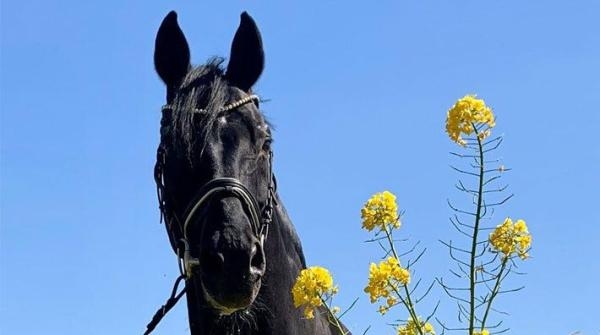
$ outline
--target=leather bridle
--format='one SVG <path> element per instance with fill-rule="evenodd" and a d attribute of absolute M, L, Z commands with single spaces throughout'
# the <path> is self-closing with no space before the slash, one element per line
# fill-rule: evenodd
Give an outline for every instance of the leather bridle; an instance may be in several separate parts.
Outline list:
<path fill-rule="evenodd" d="M 188 234 L 190 227 L 196 222 L 195 218 L 202 213 L 201 209 L 216 196 L 226 197 L 230 196 L 239 199 L 249 219 L 253 234 L 258 240 L 262 249 L 267 238 L 269 227 L 273 220 L 273 214 L 276 203 L 276 183 L 273 173 L 273 151 L 269 148 L 268 154 L 268 178 L 269 182 L 266 201 L 261 209 L 256 198 L 239 179 L 228 177 L 218 177 L 209 181 L 199 188 L 184 214 L 184 220 L 181 220 L 172 208 L 173 198 L 164 183 L 164 170 L 166 162 L 166 150 L 162 141 L 157 151 L 157 159 L 154 171 L 154 176 L 157 188 L 157 194 L 161 216 L 161 222 L 164 220 L 169 240 L 173 249 L 177 255 L 180 274 L 175 283 L 170 297 L 164 305 L 159 308 L 148 325 L 144 335 L 150 334 L 169 310 L 178 302 L 185 292 L 185 288 L 178 293 L 178 286 L 182 280 L 192 278 L 194 267 L 200 266 L 200 260 L 192 256 Z M 260 98 L 256 95 L 249 95 L 244 98 L 224 106 L 217 111 L 217 113 L 228 112 L 251 102 L 258 102 Z M 161 134 L 164 127 L 168 127 L 174 107 L 166 104 L 162 109 Z M 192 112 L 202 114 L 208 112 L 203 109 L 194 109 Z"/>
<path fill-rule="evenodd" d="M 272 167 L 273 152 L 269 148 L 268 155 L 268 177 L 269 182 L 266 202 L 261 209 L 256 198 L 239 179 L 228 177 L 218 177 L 209 181 L 199 189 L 185 212 L 184 220 L 180 220 L 176 213 L 170 207 L 166 198 L 171 198 L 164 183 L 165 150 L 161 145 L 158 150 L 154 176 L 156 181 L 159 206 L 161 213 L 161 219 L 164 219 L 170 242 L 179 259 L 181 272 L 187 279 L 192 276 L 192 268 L 199 265 L 199 259 L 191 256 L 188 232 L 193 223 L 199 220 L 194 220 L 201 211 L 199 210 L 216 196 L 231 196 L 240 200 L 249 219 L 253 234 L 259 241 L 262 248 L 267 237 L 269 226 L 272 222 L 275 199 L 276 185 L 273 174 Z M 218 113 L 227 112 L 259 99 L 258 95 L 250 95 L 244 98 L 229 104 L 219 109 Z M 173 112 L 173 106 L 165 105 L 162 110 L 163 114 Z M 193 113 L 207 113 L 202 109 L 195 109 Z"/>

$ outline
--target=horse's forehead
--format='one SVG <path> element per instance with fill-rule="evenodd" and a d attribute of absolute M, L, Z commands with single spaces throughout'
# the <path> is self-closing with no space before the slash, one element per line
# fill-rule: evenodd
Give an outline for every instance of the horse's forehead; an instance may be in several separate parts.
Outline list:
<path fill-rule="evenodd" d="M 244 117 L 240 117 L 241 121 L 249 123 L 248 126 L 255 128 L 261 133 L 268 133 L 269 127 L 260 113 L 256 111 L 251 109 L 251 110 L 242 111 L 242 113 L 248 113 L 248 116 Z M 228 113 L 218 117 L 217 121 L 220 127 L 226 127 L 232 123 L 231 120 L 233 113 Z"/>
<path fill-rule="evenodd" d="M 253 122 L 257 125 L 264 125 L 265 121 L 264 117 L 258 108 L 254 101 L 250 101 L 250 102 L 246 104 L 239 107 L 238 110 L 241 113 L 248 115 Z M 233 103 L 239 101 L 243 99 L 248 98 L 249 94 L 254 94 L 251 92 L 245 92 L 236 87 L 229 86 L 230 95 L 230 100 L 232 100 L 227 103 Z"/>
<path fill-rule="evenodd" d="M 268 125 L 264 117 L 253 101 L 251 101 L 233 110 L 225 112 L 216 119 L 220 127 L 229 125 L 234 118 L 238 119 L 242 122 L 247 123 L 247 126 L 257 129 L 260 133 L 268 133 Z M 228 91 L 229 89 L 229 98 L 226 104 L 232 104 L 248 97 L 248 93 L 244 92 L 236 87 L 229 86 Z"/>

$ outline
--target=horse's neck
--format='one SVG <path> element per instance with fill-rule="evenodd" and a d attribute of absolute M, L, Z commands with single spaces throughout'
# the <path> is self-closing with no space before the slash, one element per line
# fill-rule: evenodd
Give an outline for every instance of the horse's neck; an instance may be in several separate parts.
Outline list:
<path fill-rule="evenodd" d="M 317 319 L 307 320 L 303 318 L 302 310 L 294 307 L 291 294 L 291 289 L 300 270 L 306 267 L 305 261 L 300 241 L 283 205 L 279 202 L 274 213 L 274 219 L 271 225 L 265 246 L 267 268 L 259 294 L 251 310 L 253 319 L 247 327 L 248 331 L 239 332 L 239 334 L 319 334 L 317 335 L 333 334 L 325 316 L 317 315 Z M 194 285 L 191 281 L 187 283 L 188 306 L 191 335 L 218 334 L 227 334 L 231 331 L 221 328 L 218 321 L 218 317 L 206 305 L 199 285 Z M 238 334 L 233 330 L 230 334 Z"/>

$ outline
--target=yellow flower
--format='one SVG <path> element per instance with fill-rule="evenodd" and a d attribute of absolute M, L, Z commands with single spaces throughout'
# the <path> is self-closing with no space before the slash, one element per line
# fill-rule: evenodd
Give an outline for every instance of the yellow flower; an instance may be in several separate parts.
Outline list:
<path fill-rule="evenodd" d="M 515 253 L 523 260 L 529 256 L 527 252 L 530 249 L 532 238 L 529 232 L 526 224 L 524 220 L 518 220 L 514 225 L 510 218 L 506 218 L 502 224 L 498 225 L 490 235 L 489 240 L 494 250 L 503 254 L 505 258 L 510 257 Z"/>
<path fill-rule="evenodd" d="M 400 228 L 400 222 L 398 214 L 398 207 L 395 195 L 388 191 L 383 192 L 374 194 L 365 204 L 361 210 L 361 217 L 363 221 L 362 226 L 366 230 L 371 231 L 376 227 L 383 229 L 386 224 L 390 225 L 394 228 Z"/>
<path fill-rule="evenodd" d="M 467 143 L 461 137 L 462 134 L 469 135 L 474 132 L 473 125 L 487 125 L 487 129 L 482 130 L 478 135 L 479 139 L 482 140 L 490 135 L 491 130 L 495 125 L 495 117 L 490 107 L 488 107 L 482 99 L 477 99 L 475 95 L 466 95 L 457 101 L 447 112 L 446 126 L 446 130 L 451 140 L 463 146 Z"/>
<path fill-rule="evenodd" d="M 378 265 L 374 263 L 370 263 L 369 276 L 369 281 L 367 287 L 363 290 L 370 295 L 371 304 L 383 297 L 387 303 L 379 308 L 379 313 L 384 314 L 397 303 L 396 297 L 393 295 L 400 285 L 408 285 L 410 281 L 410 272 L 406 269 L 400 266 L 398 260 L 394 257 L 390 257 L 386 260 L 382 261 Z"/>
<path fill-rule="evenodd" d="M 420 326 L 422 334 L 435 335 L 435 331 L 432 325 L 428 322 L 419 321 L 418 323 L 409 318 L 406 324 L 398 328 L 398 335 L 420 335 L 419 328 Z"/>
<path fill-rule="evenodd" d="M 322 267 L 314 266 L 301 271 L 292 289 L 292 294 L 295 308 L 303 306 L 304 308 L 304 314 L 307 319 L 311 319 L 314 318 L 314 309 L 323 305 L 323 300 L 326 300 L 337 292 L 337 287 L 334 286 L 332 277 L 328 270 Z"/>
<path fill-rule="evenodd" d="M 406 325 L 398 328 L 398 335 L 417 335 L 416 329 L 409 328 L 408 325 Z"/>
<path fill-rule="evenodd" d="M 514 228 L 516 232 L 521 233 L 527 233 L 528 231 L 526 224 L 523 220 L 519 220 L 514 224 Z"/>
<path fill-rule="evenodd" d="M 426 322 L 424 326 L 424 331 L 427 333 L 431 334 L 435 334 L 435 331 L 433 325 L 428 322 Z"/>
<path fill-rule="evenodd" d="M 483 331 L 475 331 L 474 330 L 473 335 L 489 335 L 489 331 L 486 329 L 481 330 Z"/>
<path fill-rule="evenodd" d="M 382 305 L 378 307 L 378 311 L 381 315 L 385 315 L 389 310 L 389 307 L 385 305 Z"/>

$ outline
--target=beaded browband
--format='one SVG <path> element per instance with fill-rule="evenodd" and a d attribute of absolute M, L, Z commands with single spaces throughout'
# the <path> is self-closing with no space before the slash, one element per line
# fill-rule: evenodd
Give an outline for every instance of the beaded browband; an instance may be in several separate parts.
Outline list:
<path fill-rule="evenodd" d="M 250 102 L 256 102 L 260 101 L 259 95 L 252 94 L 245 97 L 241 99 L 226 105 L 222 107 L 218 110 L 219 113 L 229 111 L 244 105 Z M 207 113 L 207 110 L 198 108 L 194 108 L 192 112 L 202 114 Z M 173 106 L 169 104 L 162 106 L 162 110 L 173 110 Z"/>

